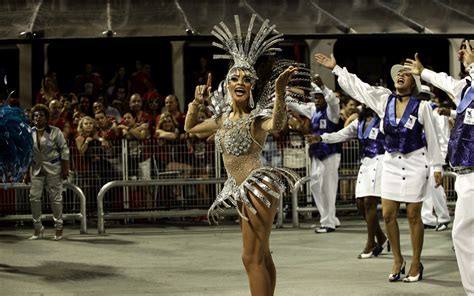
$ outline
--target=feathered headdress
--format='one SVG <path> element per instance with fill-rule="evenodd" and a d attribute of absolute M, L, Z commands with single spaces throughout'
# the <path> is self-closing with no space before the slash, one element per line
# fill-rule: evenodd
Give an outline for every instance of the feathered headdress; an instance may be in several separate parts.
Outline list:
<path fill-rule="evenodd" d="M 214 59 L 226 59 L 233 60 L 234 64 L 228 73 L 231 73 L 233 69 L 238 68 L 247 69 L 251 72 L 255 79 L 257 79 L 256 70 L 255 72 L 254 66 L 258 58 L 263 55 L 272 55 L 282 50 L 279 48 L 272 48 L 273 45 L 283 40 L 283 35 L 279 34 L 269 37 L 275 29 L 275 25 L 269 26 L 269 21 L 265 20 L 256 35 L 252 38 L 252 31 L 256 15 L 253 14 L 250 21 L 244 41 L 241 30 L 239 17 L 235 14 L 234 19 L 235 19 L 236 35 L 232 34 L 228 27 L 222 22 L 214 27 L 211 33 L 221 42 L 212 42 L 213 46 L 219 47 L 227 52 L 227 54 L 221 54 L 213 55 Z"/>
<path fill-rule="evenodd" d="M 271 35 L 275 29 L 275 25 L 270 26 L 268 20 L 265 20 L 257 33 L 252 37 L 252 32 L 256 15 L 252 15 L 250 21 L 245 38 L 242 34 L 239 17 L 234 15 L 236 31 L 234 35 L 222 21 L 219 25 L 214 26 L 212 33 L 220 42 L 212 42 L 213 45 L 226 51 L 228 54 L 217 54 L 212 57 L 215 59 L 224 59 L 233 60 L 234 64 L 228 72 L 228 76 L 235 69 L 246 69 L 256 81 L 258 78 L 254 66 L 259 57 L 266 55 L 274 55 L 282 50 L 273 46 L 278 42 L 283 41 L 283 34 Z M 291 96 L 298 101 L 305 101 L 309 96 L 311 76 L 309 69 L 305 68 L 305 65 L 291 60 L 281 59 L 276 62 L 273 67 L 268 81 L 264 82 L 263 91 L 260 93 L 256 107 L 257 114 L 265 116 L 271 115 L 271 110 L 275 96 L 275 80 L 284 70 L 290 66 L 298 67 L 298 72 L 290 78 L 289 88 L 297 88 L 302 91 Z M 209 107 L 216 118 L 229 107 L 226 90 L 227 77 L 225 81 L 221 82 L 218 89 L 213 92 Z"/>

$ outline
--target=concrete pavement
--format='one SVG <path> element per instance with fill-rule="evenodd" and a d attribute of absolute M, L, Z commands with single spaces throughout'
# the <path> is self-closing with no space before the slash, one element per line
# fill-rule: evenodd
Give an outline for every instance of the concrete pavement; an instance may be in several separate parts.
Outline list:
<path fill-rule="evenodd" d="M 223 295 L 249 295 L 247 279 L 240 257 L 241 241 L 239 226 L 232 223 L 216 226 L 169 223 L 164 224 L 131 226 L 108 226 L 106 235 L 94 234 L 95 229 L 89 228 L 90 234 L 80 236 L 78 227 L 66 226 L 64 240 L 57 242 L 48 240 L 54 235 L 50 225 L 45 232 L 45 239 L 37 241 L 26 240 L 33 230 L 25 227 L 17 229 L 7 226 L 0 229 L 0 295 L 170 295 L 174 296 Z M 289 223 L 282 229 L 274 229 L 271 239 L 271 247 L 277 270 L 277 287 L 274 295 L 464 295 L 452 245 L 450 229 L 443 232 L 425 231 L 425 245 L 422 256 L 425 271 L 423 281 L 409 284 L 400 282 L 390 283 L 387 279 L 392 263 L 392 255 L 386 252 L 377 258 L 361 260 L 356 257 L 363 248 L 366 239 L 365 224 L 357 217 L 341 217 L 342 226 L 333 233 L 317 234 L 308 226 L 316 221 L 307 221 L 298 229 L 293 229 Z M 409 266 L 411 251 L 408 228 L 406 218 L 400 218 L 402 251 Z"/>

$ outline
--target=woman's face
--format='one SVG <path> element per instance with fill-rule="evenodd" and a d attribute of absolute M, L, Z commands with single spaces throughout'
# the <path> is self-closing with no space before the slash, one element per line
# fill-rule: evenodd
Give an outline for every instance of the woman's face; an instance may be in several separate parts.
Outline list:
<path fill-rule="evenodd" d="M 149 103 L 148 108 L 150 111 L 154 111 L 158 109 L 159 105 L 159 103 L 158 98 L 151 98 Z"/>
<path fill-rule="evenodd" d="M 129 127 L 134 127 L 135 123 L 136 123 L 135 119 L 130 113 L 126 113 L 123 117 L 125 125 Z"/>
<path fill-rule="evenodd" d="M 86 119 L 83 122 L 82 126 L 83 130 L 87 133 L 89 133 L 93 132 L 94 128 L 94 124 L 92 120 Z"/>
<path fill-rule="evenodd" d="M 207 118 L 206 114 L 203 112 L 199 112 L 198 115 L 198 123 L 200 123 L 204 122 Z"/>
<path fill-rule="evenodd" d="M 38 128 L 43 128 L 46 126 L 47 122 L 46 116 L 44 112 L 42 111 L 35 111 L 33 114 L 33 121 L 34 125 Z"/>
<path fill-rule="evenodd" d="M 397 73 L 395 84 L 395 88 L 398 94 L 404 94 L 411 93 L 412 90 L 415 86 L 415 82 L 413 77 L 409 72 L 405 70 L 402 70 Z"/>
<path fill-rule="evenodd" d="M 249 100 L 250 94 L 252 90 L 252 87 L 255 81 L 249 73 L 240 69 L 236 69 L 233 73 L 230 74 L 228 82 L 228 89 L 233 100 L 237 102 L 245 102 Z"/>
<path fill-rule="evenodd" d="M 357 110 L 357 104 L 355 100 L 350 99 L 344 107 L 344 109 L 348 116 L 356 112 Z"/>
<path fill-rule="evenodd" d="M 167 117 L 163 119 L 161 126 L 162 129 L 166 131 L 174 131 L 174 124 L 172 118 L 169 116 L 167 116 Z"/>

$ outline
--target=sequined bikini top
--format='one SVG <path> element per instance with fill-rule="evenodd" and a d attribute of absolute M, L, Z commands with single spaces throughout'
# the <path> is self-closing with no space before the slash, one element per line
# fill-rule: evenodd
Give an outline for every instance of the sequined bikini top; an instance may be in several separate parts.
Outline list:
<path fill-rule="evenodd" d="M 252 142 L 255 142 L 259 147 L 263 149 L 262 145 L 253 138 L 251 134 L 251 124 L 255 118 L 254 110 L 251 112 L 248 117 L 240 118 L 235 121 L 230 120 L 229 116 L 230 114 L 230 110 L 223 114 L 224 118 L 223 124 L 216 134 L 215 139 L 217 150 L 221 153 L 225 152 L 237 156 L 246 154 L 249 152 Z"/>

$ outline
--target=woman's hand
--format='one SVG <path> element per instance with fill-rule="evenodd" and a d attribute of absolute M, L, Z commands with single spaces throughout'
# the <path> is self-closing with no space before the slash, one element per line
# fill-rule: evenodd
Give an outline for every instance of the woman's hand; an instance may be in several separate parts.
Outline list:
<path fill-rule="evenodd" d="M 193 103 L 196 102 L 196 104 L 201 104 L 206 100 L 209 98 L 211 90 L 212 80 L 212 74 L 210 73 L 209 72 L 206 85 L 200 85 L 196 86 L 195 93 L 195 98 L 193 102 Z"/>
<path fill-rule="evenodd" d="M 311 145 L 312 144 L 316 144 L 320 142 L 321 142 L 322 139 L 320 135 L 312 134 L 307 134 L 309 135 L 305 135 L 305 139 L 307 143 Z"/>
<path fill-rule="evenodd" d="M 443 177 L 442 172 L 434 172 L 435 185 L 435 189 L 436 188 L 442 185 L 443 183 Z"/>
<path fill-rule="evenodd" d="M 315 57 L 316 61 L 323 66 L 331 70 L 333 70 L 336 65 L 337 64 L 333 54 L 330 55 L 330 57 L 320 53 L 316 53 L 314 57 Z"/>
<path fill-rule="evenodd" d="M 298 70 L 298 68 L 293 66 L 289 66 L 286 70 L 279 75 L 275 82 L 275 90 L 276 96 L 280 98 L 284 98 L 286 93 L 286 88 L 292 75 Z"/>
<path fill-rule="evenodd" d="M 471 64 L 474 63 L 474 54 L 472 51 L 472 49 L 468 40 L 466 40 L 463 47 L 459 50 L 458 55 L 459 60 L 463 63 L 464 67 L 468 68 L 467 67 Z"/>
<path fill-rule="evenodd" d="M 414 59 L 406 59 L 404 65 L 404 67 L 408 69 L 409 70 L 411 74 L 417 75 L 421 75 L 421 73 L 424 69 L 424 67 L 421 62 L 418 56 L 418 53 L 415 53 Z"/>

